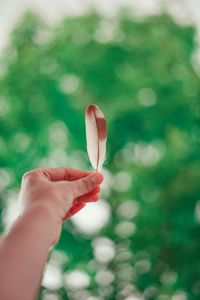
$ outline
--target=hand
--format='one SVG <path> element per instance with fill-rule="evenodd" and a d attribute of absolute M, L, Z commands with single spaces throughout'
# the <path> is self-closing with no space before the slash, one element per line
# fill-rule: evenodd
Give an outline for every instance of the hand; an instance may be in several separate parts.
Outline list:
<path fill-rule="evenodd" d="M 37 207 L 45 213 L 48 213 L 52 220 L 57 221 L 57 232 L 53 242 L 55 242 L 59 239 L 62 223 L 67 219 L 84 207 L 86 202 L 97 201 L 100 189 L 99 185 L 103 182 L 103 177 L 100 173 L 92 172 L 88 172 L 67 168 L 55 168 L 53 169 L 37 169 L 29 172 L 24 175 L 22 182 L 21 192 L 20 196 L 23 210 L 22 213 L 25 213 L 33 208 Z"/>

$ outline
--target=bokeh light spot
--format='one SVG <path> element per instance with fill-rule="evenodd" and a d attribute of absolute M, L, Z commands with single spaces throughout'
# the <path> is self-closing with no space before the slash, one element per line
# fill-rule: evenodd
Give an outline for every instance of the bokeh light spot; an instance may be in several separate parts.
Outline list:
<path fill-rule="evenodd" d="M 156 104 L 157 100 L 156 94 L 153 89 L 148 88 L 144 88 L 140 90 L 138 94 L 139 98 L 139 100 L 141 104 L 142 105 L 147 107 L 152 106 Z"/>
<path fill-rule="evenodd" d="M 114 176 L 113 181 L 113 187 L 115 190 L 123 192 L 124 191 L 128 190 L 131 185 L 132 181 L 132 177 L 131 176 L 128 172 L 121 171 L 119 172 Z"/>
<path fill-rule="evenodd" d="M 54 290 L 58 289 L 62 287 L 62 279 L 61 270 L 58 266 L 52 265 L 49 263 L 46 268 L 43 276 L 42 283 L 43 286 L 49 289 Z"/>
<path fill-rule="evenodd" d="M 111 284 L 112 283 L 114 279 L 114 275 L 113 272 L 112 272 L 109 270 L 100 270 L 96 275 L 96 280 L 99 284 L 103 286 L 107 286 Z"/>
<path fill-rule="evenodd" d="M 123 222 L 119 222 L 115 227 L 115 231 L 117 235 L 124 238 L 132 236 L 135 233 L 136 229 L 136 225 L 134 223 L 127 221 L 121 221 Z"/>
<path fill-rule="evenodd" d="M 114 259 L 115 255 L 115 245 L 111 239 L 104 237 L 100 237 L 96 239 L 95 239 L 92 244 L 93 245 L 94 255 L 97 260 L 98 261 L 102 263 L 107 263 Z"/>
<path fill-rule="evenodd" d="M 87 273 L 80 270 L 74 270 L 70 272 L 64 274 L 64 282 L 67 287 L 74 289 L 81 289 L 87 287 L 90 283 L 90 278 L 88 274 Z"/>
<path fill-rule="evenodd" d="M 118 207 L 117 212 L 119 216 L 129 219 L 132 219 L 138 214 L 139 210 L 139 204 L 134 200 L 125 200 L 127 201 L 123 201 L 121 205 Z"/>
<path fill-rule="evenodd" d="M 78 231 L 89 235 L 93 235 L 97 233 L 106 225 L 109 220 L 111 211 L 110 210 L 110 205 L 105 201 L 101 200 L 99 201 L 94 203 L 90 203 L 85 207 L 77 214 L 72 217 L 72 220 Z"/>
<path fill-rule="evenodd" d="M 72 93 L 76 92 L 80 85 L 80 78 L 74 74 L 69 74 L 64 76 L 63 76 L 60 81 L 59 85 L 61 90 L 65 93 L 70 94 L 74 94 Z"/>

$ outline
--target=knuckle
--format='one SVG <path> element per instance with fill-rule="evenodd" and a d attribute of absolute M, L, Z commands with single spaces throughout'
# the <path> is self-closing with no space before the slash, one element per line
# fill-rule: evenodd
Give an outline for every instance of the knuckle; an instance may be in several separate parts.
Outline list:
<path fill-rule="evenodd" d="M 23 180 L 24 181 L 30 178 L 30 177 L 32 173 L 31 171 L 27 172 L 23 175 L 22 181 Z"/>
<path fill-rule="evenodd" d="M 95 181 L 92 177 L 88 179 L 83 179 L 83 182 L 87 191 L 87 192 L 91 192 L 96 186 L 96 182 Z"/>
<path fill-rule="evenodd" d="M 26 181 L 33 179 L 36 175 L 36 173 L 33 169 L 32 171 L 29 171 L 24 174 L 22 180 L 23 182 Z"/>
<path fill-rule="evenodd" d="M 66 170 L 65 168 L 65 173 L 64 178 L 65 180 L 70 181 L 70 178 L 71 168 L 67 168 Z"/>
<path fill-rule="evenodd" d="M 93 190 L 96 186 L 96 183 L 94 179 L 93 178 L 92 176 L 90 179 L 90 185 Z"/>
<path fill-rule="evenodd" d="M 83 179 L 83 183 L 86 190 L 87 191 L 89 192 L 91 188 L 91 181 L 86 180 L 88 179 Z"/>

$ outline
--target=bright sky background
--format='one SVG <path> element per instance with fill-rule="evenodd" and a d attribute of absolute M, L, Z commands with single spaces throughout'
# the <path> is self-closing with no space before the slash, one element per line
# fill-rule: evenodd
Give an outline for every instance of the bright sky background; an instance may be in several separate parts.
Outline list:
<path fill-rule="evenodd" d="M 49 22 L 55 22 L 67 14 L 71 14 L 78 15 L 83 13 L 89 9 L 94 8 L 105 15 L 113 17 L 122 6 L 130 6 L 133 10 L 135 14 L 139 15 L 154 14 L 163 11 L 167 11 L 172 15 L 173 15 L 178 22 L 189 23 L 195 24 L 200 32 L 200 0 L 122 0 L 50 0 L 0 0 L 0 51 L 6 44 L 10 32 L 22 13 L 26 10 L 31 9 L 37 12 L 45 18 Z"/>

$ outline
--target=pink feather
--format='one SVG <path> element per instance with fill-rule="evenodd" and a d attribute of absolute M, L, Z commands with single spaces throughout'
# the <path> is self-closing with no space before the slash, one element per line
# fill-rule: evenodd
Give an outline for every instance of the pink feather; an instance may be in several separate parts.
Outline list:
<path fill-rule="evenodd" d="M 85 117 L 86 127 L 86 132 L 87 150 L 89 158 L 93 167 L 97 171 L 101 169 L 106 157 L 106 150 L 107 132 L 107 128 L 105 116 L 98 106 L 94 104 L 90 104 L 86 109 Z"/>

